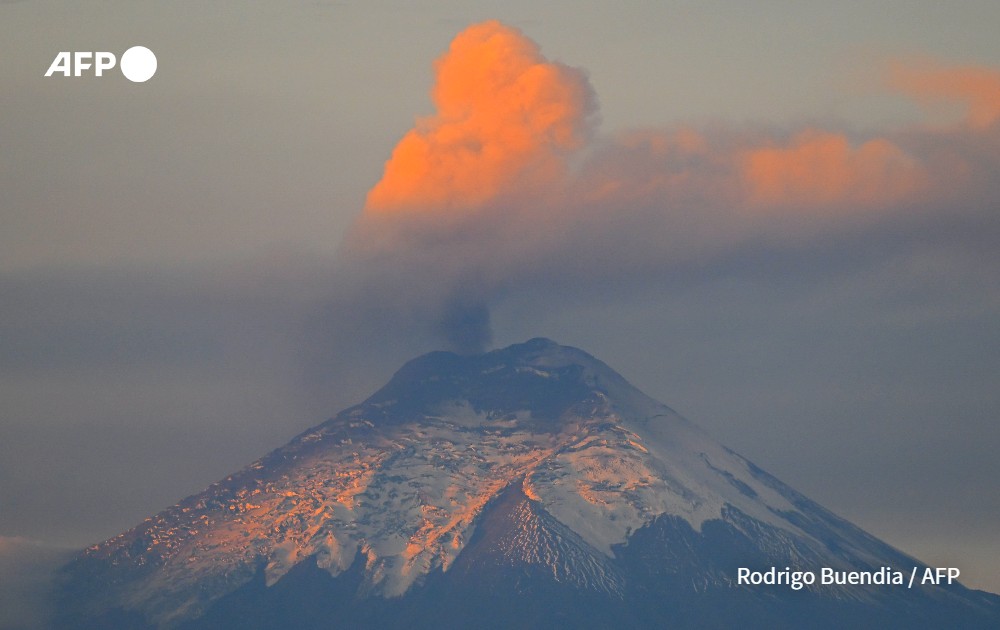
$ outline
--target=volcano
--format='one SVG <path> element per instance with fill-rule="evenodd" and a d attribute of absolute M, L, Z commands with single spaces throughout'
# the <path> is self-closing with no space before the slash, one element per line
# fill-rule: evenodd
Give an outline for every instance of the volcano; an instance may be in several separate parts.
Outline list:
<path fill-rule="evenodd" d="M 378 392 L 241 470 L 113 538 L 88 549 L 60 571 L 58 628 L 385 628 L 824 627 L 1000 627 L 1000 597 L 940 579 L 928 584 L 926 566 L 833 514 L 717 442 L 669 408 L 643 394 L 605 364 L 582 351 L 542 338 L 474 357 L 435 351 L 410 361 Z M 811 573 L 814 583 L 792 587 L 789 576 Z M 881 583 L 852 583 L 851 575 L 882 576 Z M 840 578 L 820 580 L 824 571 Z M 758 575 L 757 584 L 740 577 Z"/>

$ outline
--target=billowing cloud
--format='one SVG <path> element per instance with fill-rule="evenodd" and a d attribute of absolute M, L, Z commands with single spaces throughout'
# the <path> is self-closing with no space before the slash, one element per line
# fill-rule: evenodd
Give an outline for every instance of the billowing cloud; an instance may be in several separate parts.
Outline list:
<path fill-rule="evenodd" d="M 537 45 L 518 31 L 493 20 L 469 27 L 454 39 L 448 52 L 435 63 L 436 79 L 432 97 L 438 113 L 423 119 L 400 140 L 385 168 L 384 176 L 368 195 L 366 210 L 374 213 L 418 208 L 435 212 L 476 207 L 510 190 L 543 186 L 563 173 L 566 155 L 582 147 L 590 130 L 594 102 L 589 84 L 581 71 L 544 59 Z"/>
<path fill-rule="evenodd" d="M 750 207 L 783 208 L 838 207 L 842 209 L 860 211 L 884 207 L 911 199 L 923 188 L 926 177 L 917 161 L 884 137 L 872 139 L 853 147 L 845 134 L 809 129 L 799 133 L 786 145 L 754 148 L 747 151 L 741 169 L 747 186 L 747 202 Z"/>
<path fill-rule="evenodd" d="M 895 61 L 889 65 L 889 86 L 923 102 L 949 101 L 962 103 L 966 107 L 965 120 L 972 128 L 985 129 L 1000 120 L 1000 70 L 979 66 L 946 66 L 929 59 Z"/>
<path fill-rule="evenodd" d="M 491 304 L 529 285 L 591 290 L 605 286 L 654 282 L 680 268 L 704 266 L 749 249 L 804 252 L 816 244 L 874 229 L 890 234 L 933 222 L 935 216 L 976 215 L 981 224 L 983 203 L 999 200 L 995 175 L 1000 164 L 996 73 L 982 69 L 897 71 L 892 84 L 908 95 L 958 98 L 969 105 L 969 117 L 953 128 L 909 128 L 866 135 L 816 127 L 776 130 L 735 127 L 644 129 L 599 136 L 594 128 L 596 104 L 585 73 L 545 59 L 536 45 L 518 30 L 488 21 L 461 32 L 436 64 L 435 114 L 421 119 L 401 138 L 342 249 L 342 267 L 351 271 L 341 310 L 352 313 L 362 329 L 372 322 L 405 335 L 430 335 L 456 351 L 477 351 L 490 344 Z"/>

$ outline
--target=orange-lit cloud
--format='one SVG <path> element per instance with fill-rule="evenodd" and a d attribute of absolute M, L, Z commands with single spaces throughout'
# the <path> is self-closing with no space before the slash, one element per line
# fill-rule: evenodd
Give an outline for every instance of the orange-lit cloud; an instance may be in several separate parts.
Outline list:
<path fill-rule="evenodd" d="M 775 133 L 742 125 L 632 130 L 601 137 L 594 133 L 595 101 L 584 73 L 544 59 L 537 46 L 517 30 L 489 21 L 463 30 L 435 65 L 434 115 L 421 120 L 399 141 L 341 251 L 353 288 L 343 290 L 344 310 L 366 327 L 395 330 L 408 338 L 425 332 L 454 350 L 480 350 L 491 342 L 491 305 L 529 286 L 585 291 L 601 283 L 637 285 L 691 266 L 710 266 L 748 248 L 768 249 L 761 259 L 793 247 L 806 252 L 809 244 L 849 238 L 867 229 L 894 232 L 893 228 L 978 212 L 999 199 L 1000 125 L 984 128 L 1000 115 L 991 87 L 995 72 L 917 73 L 898 84 L 917 96 L 962 98 L 970 105 L 967 123 L 951 128 L 910 127 L 862 136 L 813 126 Z"/>
<path fill-rule="evenodd" d="M 694 129 L 683 127 L 675 130 L 642 129 L 625 132 L 606 142 L 586 166 L 577 184 L 586 201 L 593 203 L 633 200 L 641 203 L 644 199 L 657 198 L 678 202 L 700 185 L 704 189 L 705 174 L 715 170 L 712 164 L 718 158 L 704 135 Z M 717 180 L 710 183 L 718 195 Z"/>
<path fill-rule="evenodd" d="M 755 148 L 748 150 L 742 159 L 741 174 L 747 188 L 748 200 L 750 207 L 806 209 L 836 207 L 846 210 L 866 210 L 885 207 L 909 199 L 924 186 L 925 176 L 916 160 L 886 138 L 874 138 L 854 147 L 843 134 L 810 129 L 799 133 L 786 145 Z"/>
<path fill-rule="evenodd" d="M 582 72 L 544 59 L 537 45 L 515 29 L 491 21 L 469 27 L 455 38 L 449 49 L 435 64 L 436 82 L 432 95 L 438 113 L 419 121 L 399 142 L 385 167 L 383 178 L 368 194 L 366 210 L 380 212 L 418 208 L 446 211 L 478 207 L 515 186 L 521 188 L 542 184 L 562 174 L 565 154 L 581 147 L 586 139 L 593 102 L 588 82 Z"/>
<path fill-rule="evenodd" d="M 931 60 L 903 62 L 897 61 L 890 64 L 889 71 L 890 86 L 910 96 L 925 102 L 940 100 L 962 102 L 966 107 L 966 123 L 975 128 L 986 128 L 1000 119 L 1000 71 L 993 68 L 977 66 L 945 66 Z"/>

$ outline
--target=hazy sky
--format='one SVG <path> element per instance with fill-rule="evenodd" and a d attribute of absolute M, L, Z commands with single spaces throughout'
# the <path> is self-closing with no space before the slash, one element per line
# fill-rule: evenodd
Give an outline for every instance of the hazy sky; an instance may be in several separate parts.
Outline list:
<path fill-rule="evenodd" d="M 1000 591 L 1000 266 L 1000 4 L 987 2 L 759 2 L 507 3 L 453 2 L 67 3 L 0 1 L 0 536 L 78 547 L 107 538 L 246 464 L 370 393 L 408 357 L 440 347 L 500 346 L 543 335 L 587 350 L 757 464 L 849 520 L 928 563 L 961 567 L 966 584 Z M 137 43 L 156 52 L 159 68 L 149 83 L 131 84 L 116 70 L 103 77 L 43 77 L 59 50 L 122 51 Z M 501 44 L 493 57 L 480 52 L 487 41 Z M 495 18 L 504 25 L 466 29 Z"/>

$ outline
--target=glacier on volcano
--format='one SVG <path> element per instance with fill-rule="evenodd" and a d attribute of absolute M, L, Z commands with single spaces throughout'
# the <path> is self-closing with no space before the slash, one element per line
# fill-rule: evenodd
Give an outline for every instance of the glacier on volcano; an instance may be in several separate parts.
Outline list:
<path fill-rule="evenodd" d="M 83 620 L 105 628 L 276 628 L 379 627 L 402 625 L 458 627 L 643 626 L 840 627 L 847 623 L 901 627 L 934 620 L 956 627 L 991 627 L 1000 617 L 1000 598 L 957 585 L 909 589 L 828 585 L 797 591 L 738 584 L 739 567 L 855 570 L 908 569 L 925 566 L 829 512 L 711 438 L 668 407 L 644 395 L 605 364 L 581 350 L 535 339 L 474 357 L 436 351 L 408 362 L 380 391 L 243 469 L 112 539 L 89 548 L 62 571 L 59 624 L 69 628 Z"/>

